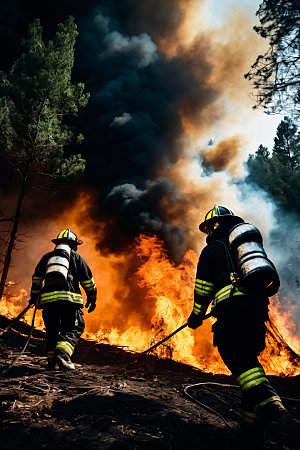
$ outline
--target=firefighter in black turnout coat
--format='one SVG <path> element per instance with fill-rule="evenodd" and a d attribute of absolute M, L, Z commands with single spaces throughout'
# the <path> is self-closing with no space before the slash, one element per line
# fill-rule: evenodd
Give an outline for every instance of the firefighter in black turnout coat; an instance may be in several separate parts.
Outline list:
<path fill-rule="evenodd" d="M 54 369 L 56 364 L 61 368 L 70 369 L 74 369 L 75 367 L 71 360 L 74 349 L 78 341 L 84 330 L 85 324 L 83 316 L 83 299 L 79 285 L 80 284 L 85 291 L 87 298 L 86 306 L 89 313 L 95 309 L 97 292 L 95 283 L 90 269 L 84 260 L 77 252 L 77 245 L 83 244 L 69 228 L 58 234 L 57 238 L 52 240 L 53 243 L 62 247 L 60 244 L 67 244 L 66 248 L 69 250 L 68 261 L 68 266 L 64 282 L 47 282 L 47 276 L 45 277 L 50 258 L 58 254 L 56 249 L 43 255 L 36 267 L 32 277 L 32 283 L 30 303 L 36 304 L 38 300 L 38 307 L 42 309 L 42 314 L 46 330 L 46 348 L 48 364 L 48 369 Z"/>
<path fill-rule="evenodd" d="M 206 214 L 204 222 L 199 225 L 200 230 L 208 235 L 207 240 L 207 245 L 201 253 L 198 264 L 194 294 L 194 305 L 193 310 L 188 320 L 188 326 L 193 329 L 200 326 L 207 309 L 211 301 L 213 316 L 218 319 L 213 326 L 214 342 L 224 362 L 236 379 L 241 389 L 242 396 L 241 409 L 241 436 L 247 440 L 261 442 L 263 439 L 265 426 L 270 422 L 281 417 L 286 411 L 278 395 L 269 382 L 263 368 L 257 358 L 265 346 L 265 338 L 266 328 L 265 323 L 268 319 L 268 309 L 269 299 L 263 294 L 254 296 L 241 291 L 235 283 L 232 272 L 233 262 L 230 254 L 228 237 L 232 226 L 245 222 L 224 206 L 216 206 Z"/>

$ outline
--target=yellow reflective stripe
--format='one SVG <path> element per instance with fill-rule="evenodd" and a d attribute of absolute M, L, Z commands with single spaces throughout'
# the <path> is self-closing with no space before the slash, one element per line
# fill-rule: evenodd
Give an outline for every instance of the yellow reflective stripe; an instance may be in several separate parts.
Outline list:
<path fill-rule="evenodd" d="M 245 372 L 238 377 L 237 378 L 238 383 L 239 383 L 242 390 L 246 391 L 251 388 L 260 384 L 263 382 L 268 381 L 265 375 L 265 374 L 264 370 L 260 367 L 256 367 Z"/>
<path fill-rule="evenodd" d="M 208 305 L 202 305 L 195 302 L 194 305 L 194 310 L 200 312 L 200 311 L 202 312 L 204 311 L 205 313 L 206 309 L 207 311 Z"/>
<path fill-rule="evenodd" d="M 56 346 L 56 349 L 61 349 L 67 352 L 69 356 L 72 356 L 74 350 L 74 346 L 72 346 L 69 342 L 65 341 L 59 341 Z"/>
<path fill-rule="evenodd" d="M 213 282 L 209 282 L 204 280 L 196 279 L 196 284 L 199 284 L 209 286 L 213 288 L 214 287 L 214 283 Z"/>
<path fill-rule="evenodd" d="M 210 294 L 213 290 L 213 287 L 205 286 L 202 285 L 198 283 L 195 284 L 195 288 L 196 288 L 200 290 L 204 290 L 203 291 Z"/>
<path fill-rule="evenodd" d="M 94 283 L 93 277 L 92 279 L 83 281 L 80 282 L 83 287 L 86 287 L 95 286 L 95 281 Z"/>
<path fill-rule="evenodd" d="M 240 383 L 242 380 L 246 378 L 250 375 L 258 373 L 265 374 L 264 369 L 261 367 L 254 367 L 254 368 L 247 370 L 249 371 L 244 372 L 240 375 L 237 377 L 237 381 Z"/>
<path fill-rule="evenodd" d="M 213 301 L 212 308 L 214 308 L 219 302 L 224 300 L 228 298 L 231 294 L 231 296 L 242 295 L 248 295 L 243 292 L 239 290 L 236 286 L 233 288 L 233 292 L 231 293 L 232 284 L 231 284 L 224 287 L 217 292 Z"/>
<path fill-rule="evenodd" d="M 196 279 L 195 286 L 195 292 L 202 296 L 208 297 L 212 295 L 214 287 L 214 285 L 212 282 L 208 282 L 204 280 Z"/>
<path fill-rule="evenodd" d="M 41 296 L 40 300 L 40 304 L 57 301 L 60 300 L 65 300 L 70 301 L 76 303 L 83 304 L 83 299 L 81 295 L 82 294 L 79 294 L 67 291 L 54 291 L 52 292 L 46 293 L 42 293 Z"/>
<path fill-rule="evenodd" d="M 53 302 L 62 301 L 69 301 L 76 304 L 83 305 L 83 299 L 79 300 L 77 299 L 73 299 L 69 297 L 64 298 L 60 297 L 61 298 L 56 298 L 50 299 L 43 301 L 41 299 L 40 304 L 41 305 L 42 305 Z"/>
<path fill-rule="evenodd" d="M 218 302 L 228 297 L 231 291 L 232 286 L 231 284 L 224 287 L 217 292 L 215 296 L 215 301 Z"/>
<path fill-rule="evenodd" d="M 233 296 L 240 295 L 247 295 L 247 294 L 241 291 L 235 286 L 233 290 L 232 296 L 233 294 Z"/>
<path fill-rule="evenodd" d="M 34 277 L 33 275 L 32 280 L 32 289 L 39 289 L 39 291 L 41 287 L 44 279 L 43 277 Z"/>
<path fill-rule="evenodd" d="M 40 289 L 31 289 L 31 294 L 38 293 L 40 292 Z"/>
<path fill-rule="evenodd" d="M 82 298 L 81 294 L 76 293 L 68 291 L 54 291 L 50 292 L 44 292 L 41 297 L 45 299 L 50 298 L 64 296 L 66 295 L 71 297 L 74 298 Z"/>
<path fill-rule="evenodd" d="M 249 424 L 255 424 L 257 419 L 257 417 L 256 413 L 247 411 L 241 410 L 241 420 Z"/>
<path fill-rule="evenodd" d="M 205 313 L 207 309 L 207 306 L 203 306 L 199 309 L 200 308 L 195 308 L 194 306 L 193 311 L 196 315 L 199 315 Z"/>
<path fill-rule="evenodd" d="M 254 379 L 244 383 L 241 387 L 242 390 L 245 391 L 249 390 L 249 389 L 254 387 L 268 380 L 267 379 L 265 376 L 260 376 L 262 377 L 257 377 Z"/>
<path fill-rule="evenodd" d="M 278 396 L 272 396 L 270 397 L 256 405 L 255 410 L 257 410 L 267 404 L 271 402 L 278 401 L 281 403 L 281 398 Z"/>
<path fill-rule="evenodd" d="M 43 279 L 43 277 L 32 276 L 32 282 L 38 283 L 42 283 Z"/>
<path fill-rule="evenodd" d="M 210 297 L 212 294 L 212 292 L 208 292 L 205 290 L 200 289 L 196 287 L 195 287 L 194 291 L 198 294 L 205 297 Z"/>

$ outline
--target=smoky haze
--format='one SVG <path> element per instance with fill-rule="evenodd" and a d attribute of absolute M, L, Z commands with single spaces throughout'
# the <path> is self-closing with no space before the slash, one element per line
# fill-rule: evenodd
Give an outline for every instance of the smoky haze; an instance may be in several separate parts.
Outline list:
<path fill-rule="evenodd" d="M 119 328 L 125 329 L 130 325 L 132 310 L 143 325 L 151 323 L 155 307 L 155 298 L 149 298 L 141 306 L 140 297 L 146 297 L 144 290 L 137 287 L 133 275 L 141 263 L 132 247 L 139 234 L 155 234 L 163 241 L 172 260 L 178 264 L 189 247 L 199 252 L 204 243 L 204 236 L 199 233 L 198 226 L 207 211 L 216 203 L 230 207 L 236 214 L 258 227 L 264 235 L 267 253 L 277 266 L 281 277 L 283 292 L 297 303 L 297 282 L 290 264 L 297 264 L 297 258 L 291 262 L 281 244 L 277 246 L 274 241 L 286 242 L 286 230 L 292 229 L 296 220 L 290 219 L 278 223 L 274 221 L 275 207 L 271 199 L 262 192 L 244 184 L 234 184 L 233 177 L 243 178 L 242 161 L 248 157 L 243 153 L 244 138 L 236 135 L 223 137 L 231 112 L 226 108 L 230 102 L 235 120 L 241 108 L 251 108 L 243 75 L 261 50 L 249 19 L 236 10 L 218 30 L 209 30 L 201 19 L 196 30 L 189 22 L 199 11 L 200 0 L 171 0 L 73 1 L 31 2 L 3 0 L 0 5 L 1 70 L 8 69 L 21 52 L 20 44 L 30 22 L 37 17 L 41 19 L 45 39 L 52 38 L 58 24 L 74 14 L 79 33 L 77 40 L 73 75 L 75 81 L 83 81 L 91 95 L 90 101 L 73 122 L 86 138 L 81 146 L 67 149 L 68 154 L 81 153 L 87 162 L 85 178 L 79 189 L 90 194 L 84 210 L 71 222 L 67 212 L 78 207 L 76 194 L 61 195 L 52 202 L 39 199 L 32 210 L 34 199 L 27 200 L 26 206 L 32 213 L 25 215 L 29 237 L 39 237 L 39 242 L 34 239 L 23 260 L 30 262 L 30 276 L 46 238 L 52 238 L 70 223 L 77 223 L 79 233 L 93 238 L 98 255 L 126 255 L 126 262 L 116 266 L 116 292 L 107 294 L 107 311 L 111 311 L 111 298 L 113 293 L 120 303 L 117 316 L 123 321 Z M 220 128 L 221 141 L 204 148 L 198 142 L 199 137 L 207 135 L 212 126 Z M 101 293 L 104 270 L 100 267 L 99 284 Z M 17 265 L 15 270 L 26 271 L 26 279 L 29 279 L 28 269 Z M 112 312 L 108 322 L 109 327 L 116 319 Z M 5 189 L 9 181 L 3 177 L 1 183 Z M 86 251 L 85 257 L 90 261 L 92 252 Z M 30 227 L 33 221 L 35 226 L 35 236 Z"/>
<path fill-rule="evenodd" d="M 208 86 L 206 80 L 212 68 L 207 58 L 207 43 L 197 45 L 197 61 L 191 56 L 195 49 L 182 49 L 178 55 L 170 58 L 158 48 L 158 41 L 173 41 L 184 17 L 183 2 L 171 1 L 166 5 L 156 1 L 86 2 L 86 6 L 72 6 L 70 2 L 52 2 L 43 12 L 38 2 L 32 2 L 28 9 L 23 2 L 15 1 L 13 6 L 11 2 L 2 2 L 2 41 L 9 39 L 20 40 L 33 17 L 40 17 L 45 37 L 49 38 L 55 29 L 55 24 L 74 14 L 79 29 L 74 72 L 74 78 L 86 83 L 86 88 L 91 94 L 91 101 L 75 122 L 86 137 L 83 147 L 74 149 L 87 159 L 86 184 L 96 188 L 98 195 L 90 210 L 91 216 L 98 222 L 103 223 L 97 246 L 104 253 L 124 252 L 133 239 L 142 232 L 152 232 L 165 241 L 172 259 L 179 261 L 188 247 L 187 231 L 180 225 L 173 226 L 165 217 L 168 200 L 178 195 L 178 188 L 171 180 L 160 175 L 160 169 L 178 161 L 183 151 L 183 128 L 181 110 L 185 110 L 188 117 L 198 116 L 202 108 L 213 102 L 218 94 L 216 87 Z M 14 50 L 4 58 L 3 66 L 9 67 L 13 59 L 18 56 L 20 49 L 16 44 Z"/>
<path fill-rule="evenodd" d="M 169 2 L 170 12 L 167 24 L 159 20 L 158 15 L 148 14 L 155 2 L 134 2 L 137 9 L 133 9 L 133 2 L 126 2 L 120 6 L 111 7 L 109 2 L 100 3 L 85 16 L 80 19 L 81 39 L 78 55 L 81 67 L 85 67 L 88 89 L 92 92 L 89 110 L 83 113 L 82 118 L 88 138 L 85 145 L 89 163 L 87 173 L 89 181 L 100 190 L 97 207 L 93 206 L 90 212 L 93 218 L 104 223 L 97 247 L 103 252 L 123 252 L 139 233 L 153 232 L 166 243 L 170 256 L 178 262 L 187 249 L 188 239 L 186 230 L 180 224 L 173 226 L 166 218 L 167 202 L 178 196 L 178 188 L 171 179 L 160 175 L 162 168 L 178 162 L 183 152 L 183 127 L 181 113 L 183 107 L 195 116 L 209 102 L 213 102 L 218 90 L 207 87 L 206 76 L 212 70 L 205 51 L 200 50 L 201 72 L 196 74 L 188 56 L 190 48 L 171 58 L 159 50 L 157 42 L 162 38 L 172 40 L 183 13 L 176 2 Z"/>
<path fill-rule="evenodd" d="M 226 117 L 226 103 L 220 99 L 233 97 L 237 108 L 244 73 L 249 65 L 249 48 L 255 53 L 257 49 L 249 20 L 236 11 L 218 31 L 213 32 L 199 22 L 193 39 L 189 39 L 191 17 L 199 13 L 199 7 L 206 2 L 171 0 L 165 3 L 156 0 L 92 1 L 76 3 L 64 1 L 41 5 L 37 0 L 29 3 L 15 0 L 1 2 L 0 38 L 4 49 L 2 63 L 4 69 L 8 68 L 21 52 L 20 42 L 33 18 L 39 17 L 44 30 L 44 37 L 49 40 L 56 29 L 56 24 L 64 20 L 71 14 L 75 16 L 79 33 L 76 46 L 74 80 L 84 82 L 91 95 L 89 103 L 73 122 L 85 136 L 84 145 L 67 149 L 68 153 L 80 152 L 87 162 L 83 191 L 94 190 L 88 206 L 88 214 L 98 231 L 94 236 L 98 250 L 103 254 L 125 253 L 140 233 L 151 233 L 163 240 L 172 259 L 178 264 L 188 248 L 198 249 L 196 243 L 199 239 L 198 225 L 207 210 L 214 204 L 225 200 L 238 215 L 244 212 L 231 185 L 230 177 L 236 174 L 242 158 L 242 141 L 238 136 L 226 139 L 199 157 L 202 148 L 190 144 L 193 139 Z M 58 209 L 69 208 L 76 196 L 64 198 L 36 209 L 35 219 L 37 223 L 47 215 L 53 217 L 58 216 Z M 189 180 L 191 169 L 189 162 L 193 159 L 206 162 L 212 174 L 205 178 L 200 169 L 198 179 Z M 13 45 L 9 52 L 6 45 L 9 39 Z M 81 220 L 79 226 L 84 229 L 85 221 Z"/>

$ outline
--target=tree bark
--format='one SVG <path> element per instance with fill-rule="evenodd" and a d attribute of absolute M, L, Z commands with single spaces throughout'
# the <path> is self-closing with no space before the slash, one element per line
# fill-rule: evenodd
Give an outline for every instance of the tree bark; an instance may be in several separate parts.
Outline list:
<path fill-rule="evenodd" d="M 0 299 L 2 298 L 5 288 L 8 272 L 10 267 L 11 259 L 17 233 L 20 220 L 24 197 L 25 197 L 27 185 L 27 177 L 31 163 L 31 159 L 29 159 L 26 164 L 22 180 L 21 188 L 17 204 L 16 211 L 13 221 L 13 227 L 10 236 L 3 266 L 2 276 L 0 282 Z"/>

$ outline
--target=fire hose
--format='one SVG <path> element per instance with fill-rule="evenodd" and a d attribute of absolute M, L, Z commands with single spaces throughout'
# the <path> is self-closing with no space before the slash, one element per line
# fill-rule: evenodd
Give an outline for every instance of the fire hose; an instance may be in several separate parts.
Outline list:
<path fill-rule="evenodd" d="M 186 386 L 184 389 L 184 393 L 190 398 L 198 404 L 209 412 L 216 415 L 221 418 L 225 425 L 232 429 L 234 429 L 225 419 L 222 415 L 213 409 L 209 407 L 203 403 L 194 398 L 194 397 L 186 391 L 191 388 L 197 386 L 210 384 L 219 385 L 225 387 L 234 388 L 238 388 L 238 386 L 232 385 L 208 382 L 204 382 L 206 383 L 199 383 L 192 385 Z M 185 324 L 181 326 L 166 337 L 143 352 L 140 354 L 143 355 L 153 350 L 175 335 L 183 329 L 188 326 L 188 323 L 185 323 Z M 212 313 L 210 311 L 210 313 L 204 316 L 203 320 L 205 320 L 211 317 Z"/>
<path fill-rule="evenodd" d="M 30 331 L 25 343 L 21 351 L 6 368 L 1 371 L 0 374 L 1 376 L 7 373 L 20 358 L 23 354 L 25 351 L 27 347 L 33 332 L 36 312 L 37 311 L 38 299 L 37 301 L 34 310 Z M 10 325 L 1 331 L 1 336 L 6 331 L 24 315 L 32 305 L 33 304 L 29 304 L 12 322 Z"/>
<path fill-rule="evenodd" d="M 223 421 L 225 425 L 229 427 L 230 429 L 235 430 L 235 427 L 231 426 L 221 414 L 198 400 L 189 393 L 188 392 L 189 389 L 198 386 L 215 385 L 231 389 L 239 389 L 240 386 L 227 384 L 211 382 L 201 382 L 203 383 L 198 383 L 184 387 L 184 391 L 185 395 L 186 395 L 200 406 L 205 409 L 209 412 L 219 417 Z M 143 355 L 153 350 L 166 341 L 172 337 L 187 326 L 188 322 L 174 331 L 169 335 L 143 352 L 140 354 Z M 300 401 L 300 400 L 284 397 L 282 399 L 294 401 Z M 205 315 L 203 319 L 204 320 L 212 316 L 211 312 L 210 314 Z M 275 327 L 276 331 L 280 334 L 274 324 L 270 321 L 272 326 Z"/>
<path fill-rule="evenodd" d="M 32 304 L 28 304 L 24 310 L 14 319 L 12 321 L 7 327 L 3 328 L 0 332 L 0 337 L 6 332 L 25 315 L 26 312 L 31 308 Z"/>
<path fill-rule="evenodd" d="M 140 354 L 142 354 L 143 355 L 153 350 L 166 341 L 172 337 L 176 334 L 183 329 L 188 326 L 188 323 L 185 323 L 185 324 L 181 326 L 169 335 Z M 212 313 L 209 313 L 203 317 L 203 320 L 205 320 L 210 317 L 211 317 Z"/>

